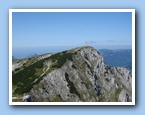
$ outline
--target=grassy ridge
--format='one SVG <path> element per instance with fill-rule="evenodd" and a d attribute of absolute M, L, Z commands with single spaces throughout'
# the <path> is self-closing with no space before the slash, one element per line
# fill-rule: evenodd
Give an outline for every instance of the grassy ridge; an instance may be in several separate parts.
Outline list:
<path fill-rule="evenodd" d="M 62 51 L 64 52 L 57 53 L 53 55 L 52 55 L 49 57 L 42 60 L 40 60 L 31 65 L 30 65 L 22 70 L 18 71 L 20 72 L 14 73 L 12 74 L 13 78 L 12 76 L 12 82 L 15 87 L 16 85 L 16 88 L 14 92 L 16 94 L 20 94 L 18 95 L 29 92 L 35 84 L 39 83 L 42 79 L 44 75 L 40 77 L 40 74 L 36 74 L 41 72 L 37 72 L 38 70 L 42 71 L 43 67 L 45 66 L 44 63 L 46 61 L 50 61 L 54 62 L 49 69 L 50 70 L 52 70 L 56 68 L 61 68 L 63 65 L 67 60 L 67 59 L 72 61 L 73 59 L 72 60 L 73 53 L 67 53 L 67 51 Z"/>

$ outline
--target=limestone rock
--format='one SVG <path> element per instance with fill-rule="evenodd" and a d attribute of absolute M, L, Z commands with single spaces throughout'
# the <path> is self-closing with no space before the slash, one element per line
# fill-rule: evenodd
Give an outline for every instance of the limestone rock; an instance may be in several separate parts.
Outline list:
<path fill-rule="evenodd" d="M 132 98 L 132 77 L 128 70 L 125 68 L 118 67 L 116 68 L 109 67 L 104 61 L 102 56 L 97 52 L 97 50 L 92 47 L 86 46 L 88 47 L 81 47 L 73 49 L 63 52 L 59 54 L 54 54 L 45 58 L 43 65 L 43 76 L 42 76 L 38 77 L 34 82 L 38 80 L 41 77 L 43 78 L 38 82 L 39 83 L 33 85 L 31 89 L 27 92 L 32 97 L 33 101 L 40 102 L 46 101 L 57 102 L 61 101 L 66 102 L 121 102 L 127 102 L 132 101 L 131 96 Z M 43 62 L 43 58 L 38 58 L 41 59 Z"/>

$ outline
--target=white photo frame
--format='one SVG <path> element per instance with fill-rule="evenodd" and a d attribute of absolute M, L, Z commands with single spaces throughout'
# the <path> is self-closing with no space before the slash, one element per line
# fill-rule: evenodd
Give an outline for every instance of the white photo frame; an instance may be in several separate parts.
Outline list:
<path fill-rule="evenodd" d="M 135 9 L 9 9 L 9 105 L 135 105 Z M 132 102 L 12 102 L 12 38 L 13 40 L 12 36 L 13 32 L 12 31 L 12 26 L 13 28 L 12 22 L 13 12 L 71 12 L 69 13 L 74 12 L 131 12 L 132 14 Z"/>

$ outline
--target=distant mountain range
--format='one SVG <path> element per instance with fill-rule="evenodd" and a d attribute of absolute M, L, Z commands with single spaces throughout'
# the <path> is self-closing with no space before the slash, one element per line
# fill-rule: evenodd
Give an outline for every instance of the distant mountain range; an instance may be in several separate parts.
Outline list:
<path fill-rule="evenodd" d="M 29 58 L 37 56 L 37 54 L 35 53 L 33 53 L 29 55 L 25 58 Z M 20 59 L 22 58 L 17 58 L 14 56 L 12 56 L 12 60 L 15 60 Z"/>
<path fill-rule="evenodd" d="M 114 67 L 125 67 L 129 69 L 130 71 L 132 68 L 132 50 L 130 49 L 126 49 L 114 50 L 104 49 L 100 49 L 102 50 L 98 50 L 101 56 L 102 55 L 104 59 L 104 61 L 105 61 L 107 65 Z"/>
<path fill-rule="evenodd" d="M 31 54 L 28 56 L 29 58 L 37 56 L 37 55 L 38 54 L 34 53 L 32 54 Z"/>

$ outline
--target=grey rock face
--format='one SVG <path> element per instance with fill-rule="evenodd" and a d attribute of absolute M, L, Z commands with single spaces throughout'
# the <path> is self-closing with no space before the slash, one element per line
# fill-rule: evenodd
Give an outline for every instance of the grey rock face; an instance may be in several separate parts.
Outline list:
<path fill-rule="evenodd" d="M 12 71 L 16 71 L 14 70 L 23 66 L 23 64 L 27 63 L 27 60 L 29 59 L 25 59 L 25 60 L 20 61 L 22 62 L 13 63 L 12 67 Z"/>
<path fill-rule="evenodd" d="M 26 102 L 32 102 L 32 99 L 30 95 L 26 95 L 24 96 L 23 96 L 22 100 Z"/>
<path fill-rule="evenodd" d="M 59 68 L 57 68 L 47 73 L 39 83 L 33 86 L 33 88 L 27 93 L 32 96 L 33 101 L 41 102 L 46 101 L 57 102 L 61 101 L 66 102 L 80 102 L 78 101 L 85 102 L 127 102 L 132 101 L 131 96 L 132 98 L 132 77 L 127 69 L 118 67 L 117 68 L 113 68 L 106 65 L 103 59 L 95 49 L 91 47 L 79 47 L 81 48 L 77 48 L 67 51 L 67 53 L 73 53 L 72 60 L 67 59 L 67 61 Z M 49 64 L 50 67 L 54 63 Z"/>
<path fill-rule="evenodd" d="M 53 54 L 51 53 L 47 54 L 41 56 L 38 56 L 38 60 L 41 60 L 49 57 Z"/>

